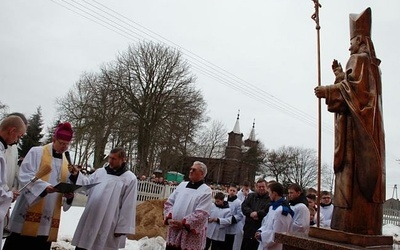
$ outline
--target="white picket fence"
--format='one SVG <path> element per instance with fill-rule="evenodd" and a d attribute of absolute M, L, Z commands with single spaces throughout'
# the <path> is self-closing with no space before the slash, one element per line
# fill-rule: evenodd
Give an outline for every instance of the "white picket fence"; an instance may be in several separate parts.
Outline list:
<path fill-rule="evenodd" d="M 177 186 L 175 185 L 163 185 L 148 181 L 140 181 L 139 179 L 138 183 L 137 188 L 138 186 L 138 192 L 137 201 L 142 202 L 142 201 L 159 199 L 163 199 L 168 198 L 171 193 L 175 190 Z"/>
<path fill-rule="evenodd" d="M 383 224 L 390 224 L 398 226 L 400 226 L 400 210 L 396 209 L 383 208 Z"/>
<path fill-rule="evenodd" d="M 163 185 L 148 181 L 142 181 L 138 180 L 138 191 L 137 200 L 139 205 L 142 201 L 153 200 L 158 200 L 167 199 L 172 192 L 176 189 L 177 185 Z M 87 201 L 87 196 L 84 194 L 76 193 L 73 203 L 74 206 L 85 206 Z M 214 197 L 217 192 L 222 192 L 226 195 L 228 194 L 224 191 L 218 190 L 212 190 L 212 196 Z"/>
<path fill-rule="evenodd" d="M 168 198 L 171 193 L 175 190 L 177 186 L 175 185 L 163 185 L 148 181 L 140 181 L 139 179 L 138 184 L 138 192 L 137 201 L 142 202 L 147 200 L 164 199 Z M 225 191 L 221 190 L 212 190 L 212 197 L 214 197 L 217 192 L 223 192 L 226 196 L 227 194 Z"/>

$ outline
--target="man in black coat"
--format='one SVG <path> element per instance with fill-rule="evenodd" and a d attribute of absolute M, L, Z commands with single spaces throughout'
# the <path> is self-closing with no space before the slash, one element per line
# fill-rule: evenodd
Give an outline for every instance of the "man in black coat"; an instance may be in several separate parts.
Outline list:
<path fill-rule="evenodd" d="M 271 201 L 267 192 L 267 182 L 263 179 L 259 179 L 256 184 L 256 192 L 249 194 L 247 199 L 242 203 L 242 212 L 246 217 L 244 226 L 243 231 L 244 231 L 242 244 L 241 246 L 241 250 L 257 250 L 259 243 L 255 238 L 255 233 L 261 226 L 262 221 L 268 212 L 270 203 Z"/>

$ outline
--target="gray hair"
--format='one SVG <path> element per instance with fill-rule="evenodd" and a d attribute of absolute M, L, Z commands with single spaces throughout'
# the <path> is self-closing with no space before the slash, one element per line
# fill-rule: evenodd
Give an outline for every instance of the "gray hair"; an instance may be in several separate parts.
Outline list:
<path fill-rule="evenodd" d="M 207 167 L 204 163 L 199 161 L 196 161 L 192 164 L 194 165 L 198 165 L 203 173 L 205 177 L 207 174 Z"/>

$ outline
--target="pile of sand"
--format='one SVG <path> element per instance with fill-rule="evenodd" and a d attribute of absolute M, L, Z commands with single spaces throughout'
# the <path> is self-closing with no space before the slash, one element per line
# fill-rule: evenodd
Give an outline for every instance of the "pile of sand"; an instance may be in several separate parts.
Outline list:
<path fill-rule="evenodd" d="M 160 236 L 166 240 L 167 228 L 163 223 L 163 210 L 164 204 L 166 200 L 163 200 L 149 200 L 142 203 L 137 206 L 136 211 L 136 231 L 135 235 L 129 235 L 128 238 L 132 240 L 138 240 L 146 236 L 150 238 Z"/>

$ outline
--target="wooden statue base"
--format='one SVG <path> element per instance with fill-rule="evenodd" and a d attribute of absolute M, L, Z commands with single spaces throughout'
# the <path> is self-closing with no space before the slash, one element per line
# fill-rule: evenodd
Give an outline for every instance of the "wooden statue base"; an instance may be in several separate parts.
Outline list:
<path fill-rule="evenodd" d="M 362 249 L 373 249 L 388 250 L 393 249 L 393 236 L 377 236 L 353 234 L 335 230 L 312 227 L 310 230 L 309 235 L 298 234 L 294 233 L 275 233 L 275 241 L 283 244 L 283 250 L 339 250 Z"/>
<path fill-rule="evenodd" d="M 358 234 L 348 233 L 341 231 L 330 229 L 312 227 L 309 232 L 309 236 L 321 239 L 323 239 L 343 243 L 350 244 L 363 247 L 378 246 L 393 245 L 393 236 L 373 235 L 362 235 Z"/>

